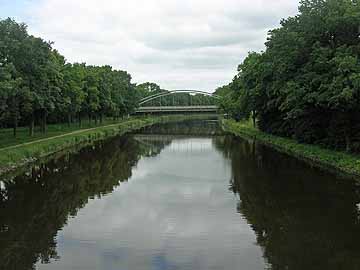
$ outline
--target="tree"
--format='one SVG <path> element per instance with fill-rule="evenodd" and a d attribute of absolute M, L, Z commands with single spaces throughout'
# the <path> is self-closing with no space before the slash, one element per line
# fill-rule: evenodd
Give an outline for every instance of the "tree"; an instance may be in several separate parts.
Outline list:
<path fill-rule="evenodd" d="M 360 5 L 358 1 L 344 0 L 303 0 L 300 6 L 298 15 L 281 21 L 281 26 L 269 32 L 265 51 L 261 53 L 250 53 L 239 67 L 238 73 L 231 84 L 231 88 L 238 97 L 238 111 L 247 115 L 252 111 L 253 120 L 256 116 L 259 129 L 273 134 L 295 138 L 301 142 L 321 144 L 337 149 L 343 149 L 349 151 L 360 151 L 360 126 L 357 120 L 360 116 L 359 109 L 360 103 L 359 92 L 360 42 Z"/>
<path fill-rule="evenodd" d="M 74 65 L 67 63 L 63 69 L 63 92 L 62 90 L 63 98 L 62 107 L 61 112 L 67 115 L 67 119 L 69 126 L 72 121 L 72 118 L 76 116 L 79 121 L 80 126 L 81 124 L 81 112 L 83 105 L 85 101 L 84 82 L 85 64 L 74 64 Z"/>

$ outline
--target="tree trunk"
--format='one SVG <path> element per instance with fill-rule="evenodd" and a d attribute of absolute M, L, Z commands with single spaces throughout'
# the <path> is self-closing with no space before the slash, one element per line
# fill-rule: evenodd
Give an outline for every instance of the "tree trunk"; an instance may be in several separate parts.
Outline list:
<path fill-rule="evenodd" d="M 82 127 L 82 123 L 81 114 L 79 111 L 78 115 L 78 119 L 79 127 L 81 128 Z"/>
<path fill-rule="evenodd" d="M 32 113 L 30 118 L 29 129 L 29 136 L 32 136 L 30 137 L 34 136 L 34 114 Z"/>
<path fill-rule="evenodd" d="M 43 110 L 41 122 L 42 122 L 41 125 L 41 130 L 43 134 L 44 132 L 44 135 L 47 131 L 47 111 L 45 110 Z"/>
<path fill-rule="evenodd" d="M 355 125 L 355 124 L 352 120 L 352 116 L 350 112 L 348 112 L 342 114 L 342 122 L 344 126 L 344 136 L 345 140 L 346 152 L 351 152 L 352 140 L 351 142 L 352 129 Z"/>
<path fill-rule="evenodd" d="M 256 127 L 256 114 L 254 110 L 252 113 L 252 115 L 253 127 Z"/>
<path fill-rule="evenodd" d="M 68 122 L 68 127 L 72 126 L 71 125 L 71 115 L 69 112 L 67 116 L 68 116 L 68 120 L 67 118 Z"/>
<path fill-rule="evenodd" d="M 47 111 L 45 111 L 44 116 L 44 133 L 47 133 Z"/>
<path fill-rule="evenodd" d="M 44 115 L 42 111 L 40 111 L 39 119 L 40 127 L 40 132 L 43 133 L 44 131 Z"/>
<path fill-rule="evenodd" d="M 346 152 L 351 152 L 351 139 L 348 132 L 346 132 L 345 135 L 346 148 Z"/>
<path fill-rule="evenodd" d="M 17 133 L 18 120 L 19 110 L 19 105 L 16 98 L 17 98 L 16 96 L 12 96 L 11 104 L 10 108 L 10 112 L 13 120 L 13 135 L 16 139 Z"/>
<path fill-rule="evenodd" d="M 13 125 L 14 123 L 13 130 L 13 135 L 16 139 L 17 135 L 18 120 L 18 118 L 16 114 L 14 116 L 13 122 L 14 120 Z"/>

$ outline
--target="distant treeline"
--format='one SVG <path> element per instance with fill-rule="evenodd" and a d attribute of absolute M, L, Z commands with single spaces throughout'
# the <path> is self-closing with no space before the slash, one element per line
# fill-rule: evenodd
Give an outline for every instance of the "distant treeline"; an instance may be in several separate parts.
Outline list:
<path fill-rule="evenodd" d="M 238 69 L 238 73 L 230 84 L 217 89 L 217 94 L 224 96 L 221 105 L 227 113 L 237 120 L 247 119 L 251 116 L 261 130 L 273 134 L 294 138 L 301 142 L 312 143 L 354 152 L 360 152 L 360 2 L 356 0 L 304 0 L 300 2 L 299 12 L 297 16 L 282 20 L 280 28 L 270 31 L 265 50 L 259 53 L 251 52 Z"/>
<path fill-rule="evenodd" d="M 157 85 L 153 83 L 146 83 L 138 85 L 131 82 L 131 76 L 125 71 L 115 70 L 110 66 L 90 66 L 83 63 L 68 63 L 62 55 L 52 47 L 52 43 L 28 34 L 26 25 L 10 19 L 0 20 L 0 128 L 13 128 L 15 137 L 18 126 L 29 126 L 29 134 L 33 136 L 35 124 L 40 127 L 41 132 L 46 132 L 47 123 L 56 123 L 65 122 L 72 123 L 77 122 L 81 125 L 82 118 L 86 118 L 90 121 L 101 122 L 104 117 L 111 117 L 118 118 L 131 113 L 135 111 L 141 98 L 164 91 Z M 167 97 L 161 99 L 162 105 L 186 105 L 191 103 L 198 104 L 206 104 L 210 102 L 208 97 L 184 94 Z M 160 100 L 155 100 L 153 104 L 158 104 Z"/>
<path fill-rule="evenodd" d="M 20 124 L 29 126 L 30 134 L 33 134 L 35 123 L 39 124 L 45 133 L 47 121 L 56 122 L 65 121 L 72 122 L 76 119 L 81 122 L 82 117 L 102 121 L 103 116 L 110 116 L 119 117 L 134 110 L 137 98 L 134 84 L 131 83 L 131 77 L 127 72 L 114 70 L 109 66 L 100 67 L 83 64 L 71 64 L 66 62 L 64 57 L 52 47 L 52 43 L 47 42 L 40 38 L 29 35 L 25 24 L 20 24 L 11 19 L 0 20 L 0 126 L 5 127 L 12 126 L 16 135 L 16 127 Z"/>
<path fill-rule="evenodd" d="M 181 106 L 202 105 L 214 105 L 215 101 L 213 97 L 205 95 L 199 94 L 180 93 L 172 95 L 164 96 L 148 102 L 144 106 Z M 158 94 L 162 93 L 166 94 L 167 90 L 162 89 L 158 84 L 146 82 L 137 86 L 137 91 L 138 89 L 140 97 L 147 97 Z"/>

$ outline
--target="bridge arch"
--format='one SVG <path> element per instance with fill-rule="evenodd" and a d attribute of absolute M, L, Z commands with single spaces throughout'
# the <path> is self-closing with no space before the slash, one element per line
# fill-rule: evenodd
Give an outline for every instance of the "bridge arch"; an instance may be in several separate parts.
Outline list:
<path fill-rule="evenodd" d="M 171 91 L 164 92 L 162 93 L 158 93 L 151 96 L 146 97 L 140 100 L 139 103 L 140 106 L 146 103 L 159 98 L 168 96 L 180 93 L 199 94 L 210 96 L 216 99 L 220 99 L 220 96 L 210 93 L 204 91 L 196 90 L 173 90 Z"/>

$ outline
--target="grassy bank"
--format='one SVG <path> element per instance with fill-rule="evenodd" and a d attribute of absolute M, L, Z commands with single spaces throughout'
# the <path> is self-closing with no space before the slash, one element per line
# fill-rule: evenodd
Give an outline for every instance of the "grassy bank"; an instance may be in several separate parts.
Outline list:
<path fill-rule="evenodd" d="M 281 152 L 294 156 L 310 164 L 310 165 L 345 175 L 351 176 L 360 180 L 360 156 L 353 155 L 348 153 L 325 149 L 315 145 L 300 144 L 294 140 L 271 135 L 260 131 L 247 122 L 238 123 L 232 120 L 223 120 L 223 126 L 224 130 L 237 136 L 249 139 L 254 139 L 260 142 L 276 149 Z"/>
<path fill-rule="evenodd" d="M 29 132 L 28 127 L 19 127 L 17 131 L 17 136 L 14 138 L 12 129 L 0 129 L 0 149 L 6 147 L 12 146 L 24 143 L 36 141 L 38 140 L 61 135 L 72 132 L 80 130 L 90 129 L 91 128 L 105 126 L 113 124 L 119 123 L 119 120 L 108 119 L 104 119 L 103 123 L 95 125 L 93 122 L 89 123 L 88 121 L 83 121 L 81 127 L 80 127 L 78 123 L 73 123 L 69 125 L 65 123 L 63 124 L 52 124 L 48 125 L 46 134 L 42 133 L 39 128 L 35 130 L 34 136 L 29 136 Z"/>
<path fill-rule="evenodd" d="M 67 149 L 77 146 L 88 145 L 96 141 L 123 134 L 140 128 L 158 123 L 167 122 L 173 122 L 191 119 L 198 119 L 206 117 L 202 116 L 171 115 L 172 116 L 165 116 L 129 119 L 107 125 L 89 128 L 75 129 L 61 129 L 47 135 L 47 137 L 39 138 L 28 140 L 22 140 L 20 144 L 8 143 L 8 146 L 0 148 L 0 175 L 25 165 Z"/>

